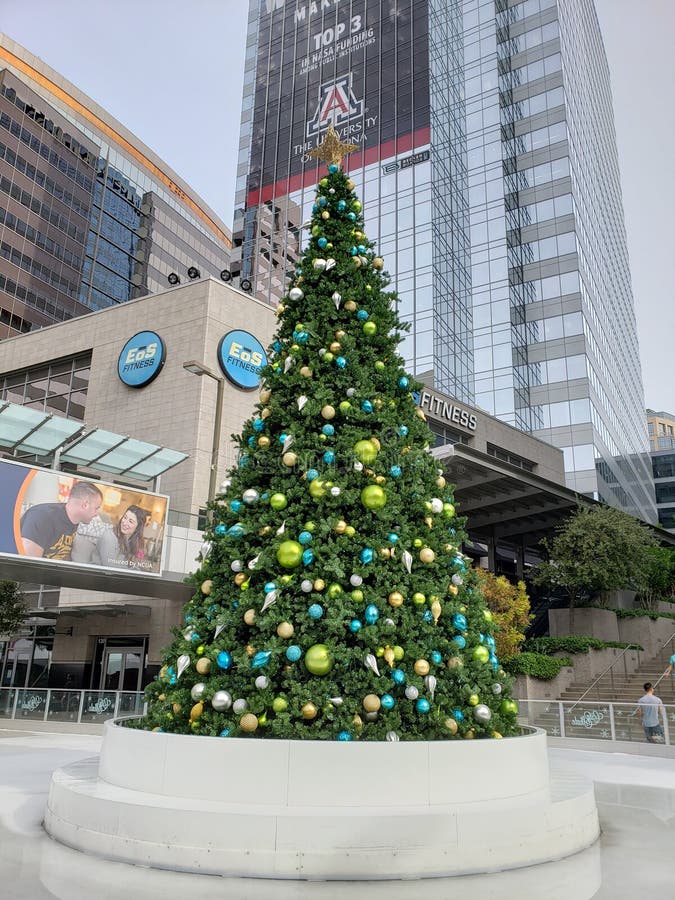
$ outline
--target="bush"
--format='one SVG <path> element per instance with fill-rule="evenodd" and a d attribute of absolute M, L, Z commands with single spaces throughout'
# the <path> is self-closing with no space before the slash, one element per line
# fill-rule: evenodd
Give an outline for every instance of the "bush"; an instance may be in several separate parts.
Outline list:
<path fill-rule="evenodd" d="M 607 642 L 591 636 L 583 636 L 572 635 L 559 637 L 541 637 L 528 640 L 523 646 L 523 651 L 551 655 L 557 652 L 564 652 L 574 654 L 586 652 L 591 649 L 600 650 L 613 647 L 623 649 L 630 647 L 637 649 L 644 649 L 638 645 L 625 642 Z"/>
<path fill-rule="evenodd" d="M 654 621 L 659 618 L 675 619 L 675 613 L 657 612 L 651 610 L 641 609 L 614 609 L 610 611 L 616 612 L 617 618 L 631 618 L 648 617 Z"/>
<path fill-rule="evenodd" d="M 572 665 L 571 659 L 567 657 L 560 658 L 534 652 L 522 652 L 518 655 L 507 659 L 503 661 L 503 667 L 511 676 L 526 675 L 545 681 L 555 678 L 563 667 Z"/>

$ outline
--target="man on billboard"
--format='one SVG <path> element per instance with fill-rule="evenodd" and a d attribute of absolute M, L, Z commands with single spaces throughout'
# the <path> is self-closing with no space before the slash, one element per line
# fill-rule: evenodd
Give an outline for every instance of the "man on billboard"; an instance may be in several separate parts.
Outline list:
<path fill-rule="evenodd" d="M 101 492 L 96 486 L 88 482 L 82 481 L 74 484 L 65 503 L 40 503 L 29 508 L 21 518 L 20 529 L 24 555 L 62 560 L 70 560 L 75 532 L 80 524 L 89 524 L 99 511 L 103 500 Z"/>

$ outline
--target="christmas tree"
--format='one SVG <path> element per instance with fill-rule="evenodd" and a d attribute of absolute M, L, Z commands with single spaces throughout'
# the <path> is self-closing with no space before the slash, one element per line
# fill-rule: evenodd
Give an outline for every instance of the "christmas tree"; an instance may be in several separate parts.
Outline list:
<path fill-rule="evenodd" d="M 164 657 L 165 666 L 147 691 L 149 711 L 142 727 L 179 733 L 323 740 L 427 740 L 502 736 L 516 733 L 516 706 L 496 656 L 490 616 L 461 546 L 462 534 L 450 489 L 429 450 L 432 436 L 413 395 L 419 386 L 406 374 L 397 347 L 407 327 L 399 318 L 382 261 L 364 234 L 361 204 L 339 162 L 354 146 L 341 143 L 332 128 L 315 154 L 328 162 L 328 175 L 320 180 L 310 222 L 311 237 L 292 284 L 278 310 L 279 322 L 256 411 L 237 438 L 241 455 L 214 504 L 207 538 L 210 546 L 194 579 L 197 590 Z"/>

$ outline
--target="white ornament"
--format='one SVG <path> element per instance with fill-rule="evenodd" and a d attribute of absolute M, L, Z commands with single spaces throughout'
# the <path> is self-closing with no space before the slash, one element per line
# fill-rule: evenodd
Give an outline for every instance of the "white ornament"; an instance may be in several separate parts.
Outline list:
<path fill-rule="evenodd" d="M 393 627 L 395 623 L 394 622 L 391 618 L 385 618 L 382 623 L 388 627 Z"/>
<path fill-rule="evenodd" d="M 277 592 L 278 591 L 274 590 L 269 592 L 265 595 L 265 599 L 261 608 L 261 612 L 263 612 L 277 601 Z"/>
<path fill-rule="evenodd" d="M 333 698 L 329 698 L 329 702 L 334 706 L 339 706 L 343 705 L 343 698 L 341 697 L 331 697 Z"/>
<path fill-rule="evenodd" d="M 394 731 L 389 731 L 386 735 L 386 740 L 389 742 L 398 742 L 400 739 L 398 734 Z"/>
<path fill-rule="evenodd" d="M 357 587 L 361 585 L 363 581 L 363 577 L 355 573 L 350 576 L 350 584 L 355 587 Z"/>
<path fill-rule="evenodd" d="M 190 658 L 187 654 L 183 654 L 178 657 L 177 662 L 177 680 L 190 664 Z"/>
<path fill-rule="evenodd" d="M 310 579 L 306 579 L 302 581 L 300 586 L 302 591 L 306 593 L 310 593 L 313 589 L 313 583 Z"/>
<path fill-rule="evenodd" d="M 355 471 L 360 472 L 364 469 L 363 462 L 362 464 L 359 460 L 355 460 L 353 464 L 353 467 Z"/>
<path fill-rule="evenodd" d="M 461 575 L 457 574 L 453 574 L 451 579 L 452 583 L 456 586 L 460 586 L 463 582 L 463 579 Z"/>
<path fill-rule="evenodd" d="M 320 348 L 318 352 L 319 357 L 323 357 L 326 353 L 327 352 L 325 348 Z"/>
<path fill-rule="evenodd" d="M 325 270 L 328 271 L 332 269 L 336 264 L 336 260 L 332 258 L 327 258 L 325 266 Z"/>
<path fill-rule="evenodd" d="M 433 498 L 430 502 L 431 507 L 431 511 L 436 514 L 442 513 L 443 507 L 443 502 L 438 498 Z"/>
<path fill-rule="evenodd" d="M 276 531 L 276 535 L 282 535 L 285 531 L 285 520 L 281 525 Z"/>
<path fill-rule="evenodd" d="M 241 572 L 243 567 L 243 563 L 239 560 L 235 560 L 231 563 L 230 567 L 233 572 Z"/>
<path fill-rule="evenodd" d="M 419 692 L 416 686 L 412 685 L 408 685 L 405 690 L 405 695 L 407 699 L 413 700 L 418 698 Z"/>
<path fill-rule="evenodd" d="M 249 560 L 248 565 L 249 570 L 253 570 L 255 567 L 259 559 L 259 555 Z"/>
<path fill-rule="evenodd" d="M 282 449 L 285 453 L 292 445 L 294 443 L 294 439 L 292 435 L 287 435 L 283 442 Z"/>
<path fill-rule="evenodd" d="M 316 258 L 313 263 L 313 268 L 317 271 L 322 271 L 326 269 L 327 261 L 321 258 Z"/>
<path fill-rule="evenodd" d="M 205 683 L 201 682 L 195 684 L 191 689 L 191 696 L 192 700 L 196 702 L 200 700 L 203 694 L 206 687 Z"/>
<path fill-rule="evenodd" d="M 411 573 L 412 561 L 412 556 L 408 550 L 404 550 L 402 554 L 402 561 L 404 566 L 409 574 Z"/>
<path fill-rule="evenodd" d="M 293 358 L 289 356 L 285 359 L 284 364 L 284 374 L 285 374 L 289 371 L 292 366 L 294 362 Z"/>
<path fill-rule="evenodd" d="M 298 301 L 304 297 L 304 293 L 301 288 L 297 287 L 293 287 L 289 292 L 289 298 L 293 301 Z"/>
<path fill-rule="evenodd" d="M 435 676 L 431 675 L 427 675 L 425 678 L 425 684 L 430 695 L 433 701 L 437 684 L 437 680 Z"/>
<path fill-rule="evenodd" d="M 334 487 L 331 487 L 330 492 L 331 495 L 336 497 L 340 495 L 341 491 L 340 487 L 336 486 L 332 486 Z"/>
<path fill-rule="evenodd" d="M 352 398 L 355 394 L 357 389 L 353 388 L 348 388 L 346 392 L 347 397 Z"/>
<path fill-rule="evenodd" d="M 261 690 L 266 689 L 269 685 L 269 681 L 268 677 L 264 675 L 259 675 L 255 680 L 255 687 Z"/>
<path fill-rule="evenodd" d="M 502 685 L 498 683 L 494 683 L 492 686 L 492 690 L 495 695 L 497 695 L 501 694 L 502 690 Z"/>
<path fill-rule="evenodd" d="M 332 298 L 331 298 L 338 308 L 340 303 L 342 299 L 342 297 L 340 293 L 336 291 L 332 294 Z"/>
<path fill-rule="evenodd" d="M 220 491 L 222 492 L 226 491 L 230 488 L 231 484 L 231 480 L 230 479 L 226 479 L 221 483 L 220 487 Z"/>
<path fill-rule="evenodd" d="M 236 714 L 243 713 L 247 708 L 247 700 L 241 698 L 234 701 L 233 706 L 233 710 Z"/>
<path fill-rule="evenodd" d="M 364 663 L 366 667 L 372 669 L 375 674 L 379 677 L 380 674 L 379 671 L 376 658 L 372 653 L 368 653 L 364 659 Z"/>
<path fill-rule="evenodd" d="M 225 628 L 225 623 L 221 623 L 216 626 L 214 634 L 214 640 L 216 640 Z"/>
<path fill-rule="evenodd" d="M 299 410 L 302 410 L 304 406 L 308 401 L 308 397 L 303 395 L 299 397 L 298 397 L 296 402 Z"/>
<path fill-rule="evenodd" d="M 242 495 L 242 499 L 246 504 L 250 505 L 256 502 L 259 498 L 259 492 L 256 490 L 251 488 L 244 491 Z"/>

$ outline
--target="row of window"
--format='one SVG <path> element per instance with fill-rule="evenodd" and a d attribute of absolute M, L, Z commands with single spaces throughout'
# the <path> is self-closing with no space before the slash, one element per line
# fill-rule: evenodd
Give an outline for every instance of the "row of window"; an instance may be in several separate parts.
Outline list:
<path fill-rule="evenodd" d="M 509 100 L 506 94 L 501 94 L 499 99 L 503 98 L 502 120 L 503 124 L 510 124 L 515 122 L 564 105 L 565 101 L 564 91 L 561 86 L 552 90 L 539 93 L 528 98 L 513 102 Z"/>
<path fill-rule="evenodd" d="M 76 297 L 78 289 L 76 285 L 40 263 L 3 241 L 0 245 L 0 255 L 20 268 L 72 297 Z"/>
<path fill-rule="evenodd" d="M 500 78 L 500 88 L 504 90 L 510 90 L 561 70 L 562 66 L 561 55 L 557 53 L 509 71 Z"/>
<path fill-rule="evenodd" d="M 566 255 L 571 253 L 575 253 L 577 248 L 575 231 L 570 231 L 536 241 L 531 241 L 508 249 L 509 266 L 525 265 Z"/>
<path fill-rule="evenodd" d="M 30 193 L 24 191 L 16 184 L 11 183 L 4 175 L 0 180 L 0 192 L 7 194 L 35 213 L 41 218 L 81 244 L 84 240 L 84 232 L 75 225 L 59 214 L 58 210 L 40 202 L 38 198 L 32 197 Z"/>
<path fill-rule="evenodd" d="M 32 327 L 32 324 L 21 317 L 0 306 L 0 324 L 1 324 L 17 332 L 26 333 L 30 331 Z"/>
<path fill-rule="evenodd" d="M 581 284 L 578 271 L 574 271 L 560 274 L 541 279 L 537 279 L 518 283 L 516 270 L 511 270 L 512 288 L 515 300 L 522 303 L 529 303 L 548 300 L 579 292 Z"/>
<path fill-rule="evenodd" d="M 22 156 L 17 154 L 10 148 L 0 142 L 0 159 L 4 159 L 17 170 L 84 218 L 88 217 L 89 209 L 87 205 L 81 203 L 79 199 L 30 163 Z"/>
<path fill-rule="evenodd" d="M 524 228 L 531 224 L 540 223 L 559 217 L 573 213 L 574 208 L 572 194 L 567 193 L 548 200 L 522 206 L 507 212 L 507 221 L 509 228 L 514 229 Z M 512 240 L 511 235 L 507 235 L 507 239 L 510 244 Z M 517 243 L 517 239 L 512 242 Z"/>
<path fill-rule="evenodd" d="M 51 300 L 40 294 L 20 284 L 0 273 L 0 291 L 10 296 L 14 296 L 26 304 L 34 308 L 57 321 L 64 321 L 72 317 L 72 313 L 64 310 L 62 306 L 55 303 Z"/>
<path fill-rule="evenodd" d="M 0 224 L 15 232 L 54 257 L 79 272 L 82 262 L 81 257 L 59 244 L 42 232 L 36 229 L 14 215 L 0 207 Z"/>
<path fill-rule="evenodd" d="M 17 373 L 0 376 L 0 399 L 34 408 L 79 420 L 84 420 L 84 410 L 90 376 L 91 354 L 84 354 L 73 358 L 40 366 Z"/>

